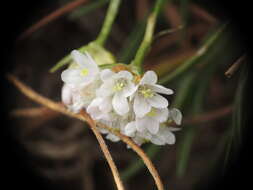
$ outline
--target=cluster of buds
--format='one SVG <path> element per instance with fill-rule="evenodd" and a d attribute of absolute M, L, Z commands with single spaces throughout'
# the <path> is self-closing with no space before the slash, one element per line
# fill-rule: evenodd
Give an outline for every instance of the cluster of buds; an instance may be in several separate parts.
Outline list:
<path fill-rule="evenodd" d="M 62 102 L 73 112 L 78 113 L 81 109 L 85 109 L 94 120 L 109 126 L 125 135 L 131 137 L 136 144 L 140 145 L 146 142 L 151 142 L 157 145 L 175 144 L 175 135 L 171 132 L 179 130 L 168 125 L 172 122 L 178 125 L 181 125 L 182 116 L 181 112 L 176 108 L 168 109 L 168 100 L 159 94 L 171 95 L 174 91 L 156 83 L 158 79 L 155 71 L 147 71 L 141 76 L 124 67 L 116 69 L 114 68 L 100 68 L 88 53 L 83 54 L 76 50 L 72 50 L 71 55 L 74 62 L 65 70 L 62 72 L 61 77 L 64 82 L 62 90 Z M 101 133 L 106 134 L 106 138 L 115 142 L 120 140 L 119 138 L 108 131 L 100 129 Z"/>

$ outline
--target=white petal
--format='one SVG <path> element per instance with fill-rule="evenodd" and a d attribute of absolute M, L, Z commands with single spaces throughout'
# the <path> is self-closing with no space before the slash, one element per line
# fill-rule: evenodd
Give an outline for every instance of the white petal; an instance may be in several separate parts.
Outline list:
<path fill-rule="evenodd" d="M 149 98 L 147 98 L 147 100 L 152 107 L 159 108 L 164 108 L 168 107 L 169 103 L 168 105 L 168 100 L 162 96 L 158 94 L 155 94 L 153 97 Z"/>
<path fill-rule="evenodd" d="M 68 105 L 72 103 L 72 91 L 70 87 L 68 86 L 70 85 L 64 84 L 62 88 L 61 98 L 63 103 L 66 105 Z"/>
<path fill-rule="evenodd" d="M 139 146 L 140 146 L 144 143 L 145 139 L 142 138 L 137 136 L 138 137 L 134 137 L 132 138 L 135 143 Z"/>
<path fill-rule="evenodd" d="M 88 53 L 83 54 L 76 50 L 73 50 L 71 53 L 72 56 L 74 60 L 81 68 L 85 68 L 88 69 L 90 75 L 94 75 L 98 74 L 99 69 L 97 64 L 95 62 L 90 56 Z"/>
<path fill-rule="evenodd" d="M 106 97 L 105 99 L 104 97 L 100 105 L 99 104 L 99 108 L 102 112 L 107 113 L 111 111 L 112 109 L 112 98 L 110 97 Z"/>
<path fill-rule="evenodd" d="M 175 144 L 176 139 L 174 134 L 171 132 L 169 128 L 165 127 L 164 127 L 160 129 L 159 133 L 160 137 L 164 139 L 165 140 L 167 144 Z"/>
<path fill-rule="evenodd" d="M 125 86 L 122 92 L 124 96 L 124 97 L 128 97 L 132 95 L 132 93 L 133 95 L 136 90 L 137 90 L 137 86 L 134 85 L 134 83 L 130 82 L 126 85 L 128 86 Z"/>
<path fill-rule="evenodd" d="M 141 132 L 145 129 L 147 129 L 150 133 L 155 134 L 158 132 L 159 128 L 159 122 L 155 121 L 157 120 L 151 119 L 149 117 L 145 117 L 140 119 L 138 117 L 136 121 L 136 126 L 137 130 Z"/>
<path fill-rule="evenodd" d="M 147 71 L 144 75 L 140 81 L 140 84 L 153 84 L 157 83 L 157 78 L 158 80 L 156 73 L 153 71 Z"/>
<path fill-rule="evenodd" d="M 155 135 L 156 136 L 151 136 L 153 137 L 149 140 L 154 144 L 159 145 L 165 145 L 166 143 L 167 142 L 157 136 Z"/>
<path fill-rule="evenodd" d="M 134 137 L 136 130 L 136 126 L 134 121 L 130 122 L 126 125 L 124 130 L 124 134 L 131 137 Z"/>
<path fill-rule="evenodd" d="M 111 80 L 107 80 L 109 81 L 104 82 L 96 92 L 96 96 L 100 97 L 104 97 L 111 96 L 113 94 L 113 90 L 114 82 Z"/>
<path fill-rule="evenodd" d="M 150 104 L 143 98 L 137 94 L 136 93 L 134 100 L 134 111 L 137 117 L 142 117 L 148 113 L 149 111 L 150 113 L 151 108 Z"/>
<path fill-rule="evenodd" d="M 132 74 L 128 71 L 122 71 L 118 72 L 115 76 L 115 78 L 124 78 L 130 80 L 134 79 L 133 78 Z"/>
<path fill-rule="evenodd" d="M 173 90 L 172 90 L 161 85 L 156 84 L 154 85 L 150 85 L 150 88 L 154 91 L 158 93 L 170 95 L 173 94 Z"/>
<path fill-rule="evenodd" d="M 85 78 L 80 75 L 80 70 L 78 69 L 68 69 L 64 70 L 61 74 L 61 78 L 65 83 L 70 84 L 78 84 L 83 83 L 84 79 Z"/>
<path fill-rule="evenodd" d="M 136 127 L 137 131 L 142 132 L 146 129 L 146 125 L 145 125 L 147 121 L 146 122 L 147 118 L 145 117 L 143 118 L 137 118 L 136 121 Z"/>
<path fill-rule="evenodd" d="M 99 109 L 99 105 L 102 103 L 102 99 L 101 98 L 97 98 L 93 100 L 87 108 L 86 111 L 87 109 L 87 113 L 89 113 L 93 119 L 97 120 L 102 118 L 102 113 Z"/>
<path fill-rule="evenodd" d="M 112 104 L 114 109 L 116 113 L 120 115 L 124 115 L 124 114 L 128 113 L 129 109 L 129 107 L 128 103 L 127 98 L 123 97 L 125 96 L 120 96 L 119 93 L 116 93 L 113 97 Z"/>
<path fill-rule="evenodd" d="M 100 73 L 100 77 L 103 82 L 105 82 L 107 80 L 111 79 L 112 76 L 116 74 L 115 73 L 109 69 L 104 69 L 106 70 L 102 70 Z"/>
<path fill-rule="evenodd" d="M 93 64 L 93 65 L 97 65 L 97 63 L 95 61 L 87 51 L 86 50 L 85 55 L 88 59 L 89 61 L 89 62 Z M 98 69 L 98 66 L 97 67 Z"/>
<path fill-rule="evenodd" d="M 145 130 L 141 132 L 137 132 L 137 134 L 136 135 L 147 140 L 150 140 L 152 137 L 152 135 L 149 131 Z"/>
<path fill-rule="evenodd" d="M 106 136 L 106 139 L 113 141 L 111 142 L 116 142 L 120 140 L 120 138 L 110 133 Z"/>
<path fill-rule="evenodd" d="M 169 111 L 168 108 L 165 108 L 161 109 L 156 109 L 156 115 L 154 119 L 155 119 L 161 123 L 167 121 L 169 115 Z"/>
<path fill-rule="evenodd" d="M 102 128 L 98 128 L 98 131 L 99 129 L 100 133 L 105 134 L 109 133 L 108 130 Z"/>
<path fill-rule="evenodd" d="M 172 132 L 168 132 L 166 135 L 166 143 L 172 145 L 170 144 L 175 144 L 176 140 L 175 136 Z"/>
<path fill-rule="evenodd" d="M 180 125 L 182 120 L 182 113 L 180 112 L 181 111 L 175 108 L 172 108 L 170 111 L 170 115 L 174 121 L 177 125 Z"/>
<path fill-rule="evenodd" d="M 82 67 L 85 63 L 89 62 L 89 61 L 88 57 L 83 54 L 80 52 L 76 50 L 73 50 L 71 53 L 71 55 L 74 60 L 78 65 Z"/>

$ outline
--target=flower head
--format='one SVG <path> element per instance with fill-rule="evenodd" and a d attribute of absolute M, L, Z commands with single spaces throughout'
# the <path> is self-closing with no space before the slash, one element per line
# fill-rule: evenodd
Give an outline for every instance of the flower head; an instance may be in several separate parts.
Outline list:
<path fill-rule="evenodd" d="M 165 94 L 169 95 L 173 93 L 172 90 L 157 84 L 157 76 L 154 71 L 147 71 L 142 78 L 138 75 L 133 74 L 127 70 L 121 69 L 126 67 L 121 66 L 119 70 L 109 69 L 100 70 L 95 62 L 87 53 L 83 54 L 75 50 L 70 53 L 75 62 L 67 69 L 63 71 L 61 76 L 64 83 L 62 90 L 62 101 L 71 111 L 78 113 L 81 109 L 85 109 L 93 119 L 105 125 L 109 126 L 114 130 L 118 131 L 130 137 L 136 144 L 141 145 L 147 142 L 151 142 L 158 145 L 175 144 L 174 128 L 164 126 L 167 120 L 174 121 L 177 125 L 181 125 L 182 114 L 177 108 L 169 109 L 167 108 L 169 104 L 167 99 L 159 94 Z M 99 129 L 101 133 L 106 134 L 106 138 L 114 142 L 119 141 L 119 137 L 115 136 L 111 131 L 104 129 Z"/>

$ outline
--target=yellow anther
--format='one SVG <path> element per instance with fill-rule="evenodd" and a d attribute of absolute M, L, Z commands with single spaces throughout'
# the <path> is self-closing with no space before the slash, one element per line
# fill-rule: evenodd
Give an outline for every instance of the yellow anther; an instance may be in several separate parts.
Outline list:
<path fill-rule="evenodd" d="M 120 91 L 124 88 L 125 84 L 123 82 L 120 82 L 116 83 L 113 89 L 116 91 Z"/>
<path fill-rule="evenodd" d="M 146 98 L 150 98 L 154 96 L 154 94 L 152 90 L 148 88 L 145 88 L 140 91 L 142 95 Z"/>
<path fill-rule="evenodd" d="M 88 75 L 89 71 L 89 70 L 85 68 L 83 69 L 82 69 L 80 73 L 82 77 L 83 76 L 84 76 Z"/>

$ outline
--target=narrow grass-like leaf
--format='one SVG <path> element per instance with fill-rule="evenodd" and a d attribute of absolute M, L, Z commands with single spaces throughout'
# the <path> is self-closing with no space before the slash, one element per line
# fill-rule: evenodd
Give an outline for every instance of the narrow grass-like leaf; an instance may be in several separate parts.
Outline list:
<path fill-rule="evenodd" d="M 235 154 L 237 153 L 239 149 L 242 144 L 242 134 L 247 118 L 246 108 L 248 104 L 247 101 L 247 96 L 246 91 L 249 78 L 249 70 L 247 64 L 244 64 L 242 69 L 240 73 L 240 76 L 238 81 L 238 85 L 235 96 L 234 105 L 234 110 L 232 120 L 232 129 L 229 129 L 228 135 L 228 139 L 227 143 L 226 152 L 224 163 L 224 169 L 226 165 L 227 166 L 229 161 L 233 159 Z"/>
<path fill-rule="evenodd" d="M 227 28 L 228 28 L 227 24 L 225 24 L 212 35 L 201 48 L 197 51 L 196 55 L 195 55 L 188 60 L 184 63 L 182 64 L 170 74 L 169 74 L 161 79 L 160 82 L 162 84 L 166 84 L 172 80 L 186 72 L 188 70 L 194 67 L 196 64 L 203 63 L 205 58 L 208 56 L 209 56 L 211 49 L 217 48 L 216 47 L 217 43 L 221 43 L 219 41 L 223 40 L 223 39 L 227 34 Z"/>
<path fill-rule="evenodd" d="M 70 14 L 69 13 L 69 18 L 72 20 L 74 20 L 86 15 L 90 13 L 103 6 L 110 1 L 108 0 L 96 0 L 91 2 L 87 5 L 79 7 L 78 9 L 74 11 Z"/>
<path fill-rule="evenodd" d="M 127 39 L 118 57 L 119 57 L 119 61 L 124 63 L 129 64 L 134 57 L 137 50 L 142 40 L 143 36 L 145 32 L 145 22 L 143 21 L 139 21 L 136 25 L 131 33 Z"/>

